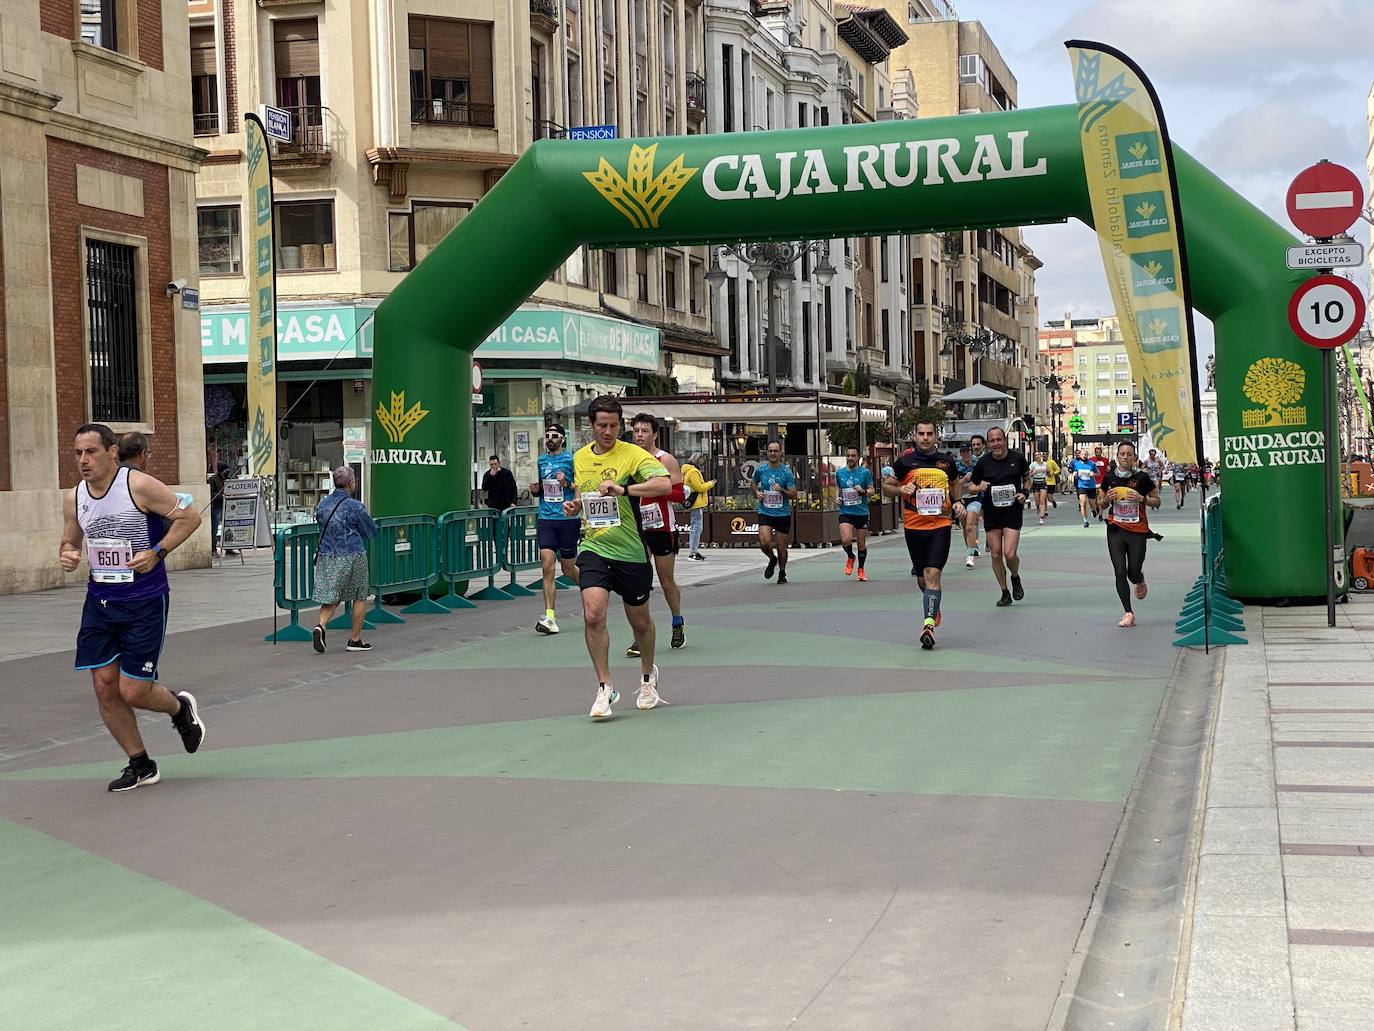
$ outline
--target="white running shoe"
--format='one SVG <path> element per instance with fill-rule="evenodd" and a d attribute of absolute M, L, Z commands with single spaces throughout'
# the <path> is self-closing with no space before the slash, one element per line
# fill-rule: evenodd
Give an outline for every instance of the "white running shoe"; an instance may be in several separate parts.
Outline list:
<path fill-rule="evenodd" d="M 976 562 L 975 556 L 969 554 L 966 558 L 965 564 L 966 568 L 971 569 L 975 568 Z"/>
<path fill-rule="evenodd" d="M 555 618 L 545 616 L 536 623 L 536 629 L 539 633 L 551 635 L 561 633 Z"/>
<path fill-rule="evenodd" d="M 605 718 L 612 715 L 612 705 L 619 701 L 619 694 L 611 684 L 601 684 L 598 689 L 594 704 L 589 714 L 593 718 Z"/>
<path fill-rule="evenodd" d="M 647 681 L 641 678 L 641 682 L 636 704 L 639 709 L 646 710 L 655 708 L 662 700 L 659 695 L 657 689 L 659 670 L 655 663 Z"/>

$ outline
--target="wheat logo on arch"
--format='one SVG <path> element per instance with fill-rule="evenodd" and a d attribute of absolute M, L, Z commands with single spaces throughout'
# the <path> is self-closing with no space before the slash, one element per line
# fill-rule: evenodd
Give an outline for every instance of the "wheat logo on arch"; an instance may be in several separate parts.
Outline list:
<path fill-rule="evenodd" d="M 1300 404 L 1305 386 L 1305 372 L 1301 365 L 1285 359 L 1271 357 L 1258 360 L 1249 367 L 1243 383 L 1244 397 L 1263 408 L 1245 410 L 1241 415 L 1244 428 L 1302 425 L 1307 422 L 1307 407 Z"/>
<path fill-rule="evenodd" d="M 633 143 L 630 151 L 626 175 L 622 175 L 602 156 L 596 171 L 582 173 L 603 198 L 622 214 L 638 229 L 658 228 L 661 214 L 699 169 L 685 167 L 685 154 L 680 154 L 655 176 L 655 157 L 658 143 L 645 148 Z"/>
<path fill-rule="evenodd" d="M 377 418 L 392 444 L 401 444 L 405 437 L 429 412 L 421 407 L 421 402 L 416 402 L 407 410 L 405 403 L 405 391 L 397 392 L 390 393 L 390 407 L 388 408 L 379 402 L 376 411 Z"/>

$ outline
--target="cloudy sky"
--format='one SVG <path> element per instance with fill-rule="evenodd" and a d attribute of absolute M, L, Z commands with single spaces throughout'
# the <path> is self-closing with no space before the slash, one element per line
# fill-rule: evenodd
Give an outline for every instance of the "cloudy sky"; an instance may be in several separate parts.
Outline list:
<path fill-rule="evenodd" d="M 1173 141 L 1202 161 L 1239 192 L 1287 226 L 1283 200 L 1292 175 L 1323 157 L 1352 168 L 1366 181 L 1367 99 L 1374 73 L 1374 0 L 1042 0 L 955 0 L 960 19 L 982 21 L 1017 78 L 1021 108 L 1073 102 L 1072 74 L 1063 41 L 1078 38 L 1109 43 L 1131 56 L 1150 77 L 1160 98 Z M 1042 323 L 1069 311 L 1081 318 L 1113 311 L 1094 233 L 1074 221 L 1066 226 L 1031 227 L 1026 238 L 1046 265 L 1037 278 Z M 1200 357 L 1212 350 L 1210 324 L 1198 317 Z M 1362 222 L 1355 234 L 1368 242 L 1367 226 Z"/>

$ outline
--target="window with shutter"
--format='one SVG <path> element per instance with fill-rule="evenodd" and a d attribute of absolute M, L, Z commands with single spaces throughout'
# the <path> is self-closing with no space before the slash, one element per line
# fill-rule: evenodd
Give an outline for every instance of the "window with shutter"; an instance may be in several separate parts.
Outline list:
<path fill-rule="evenodd" d="M 213 135 L 219 133 L 219 111 L 216 66 L 216 45 L 213 25 L 198 26 L 190 28 L 190 54 L 194 135 Z"/>
<path fill-rule="evenodd" d="M 296 132 L 302 142 L 307 138 L 309 129 L 322 124 L 318 21 L 314 18 L 273 21 L 273 30 L 277 105 L 291 111 Z"/>
<path fill-rule="evenodd" d="M 410 78 L 413 122 L 426 122 L 494 127 L 494 89 L 491 23 L 429 17 L 411 16 L 409 20 Z"/>

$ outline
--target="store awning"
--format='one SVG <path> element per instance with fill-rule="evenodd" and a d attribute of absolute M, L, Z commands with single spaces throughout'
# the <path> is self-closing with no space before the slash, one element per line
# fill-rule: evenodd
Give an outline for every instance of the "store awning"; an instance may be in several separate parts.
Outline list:
<path fill-rule="evenodd" d="M 1012 396 L 980 383 L 976 383 L 968 387 L 943 396 L 940 400 L 946 404 L 981 403 L 1012 400 Z"/>
<path fill-rule="evenodd" d="M 821 400 L 765 400 L 755 401 L 733 400 L 657 400 L 640 402 L 626 397 L 624 404 L 627 419 L 643 412 L 662 420 L 699 423 L 764 423 L 809 422 L 836 423 L 857 421 L 859 404 Z M 866 403 L 862 405 L 862 417 L 865 422 L 886 422 L 890 409 Z"/>

